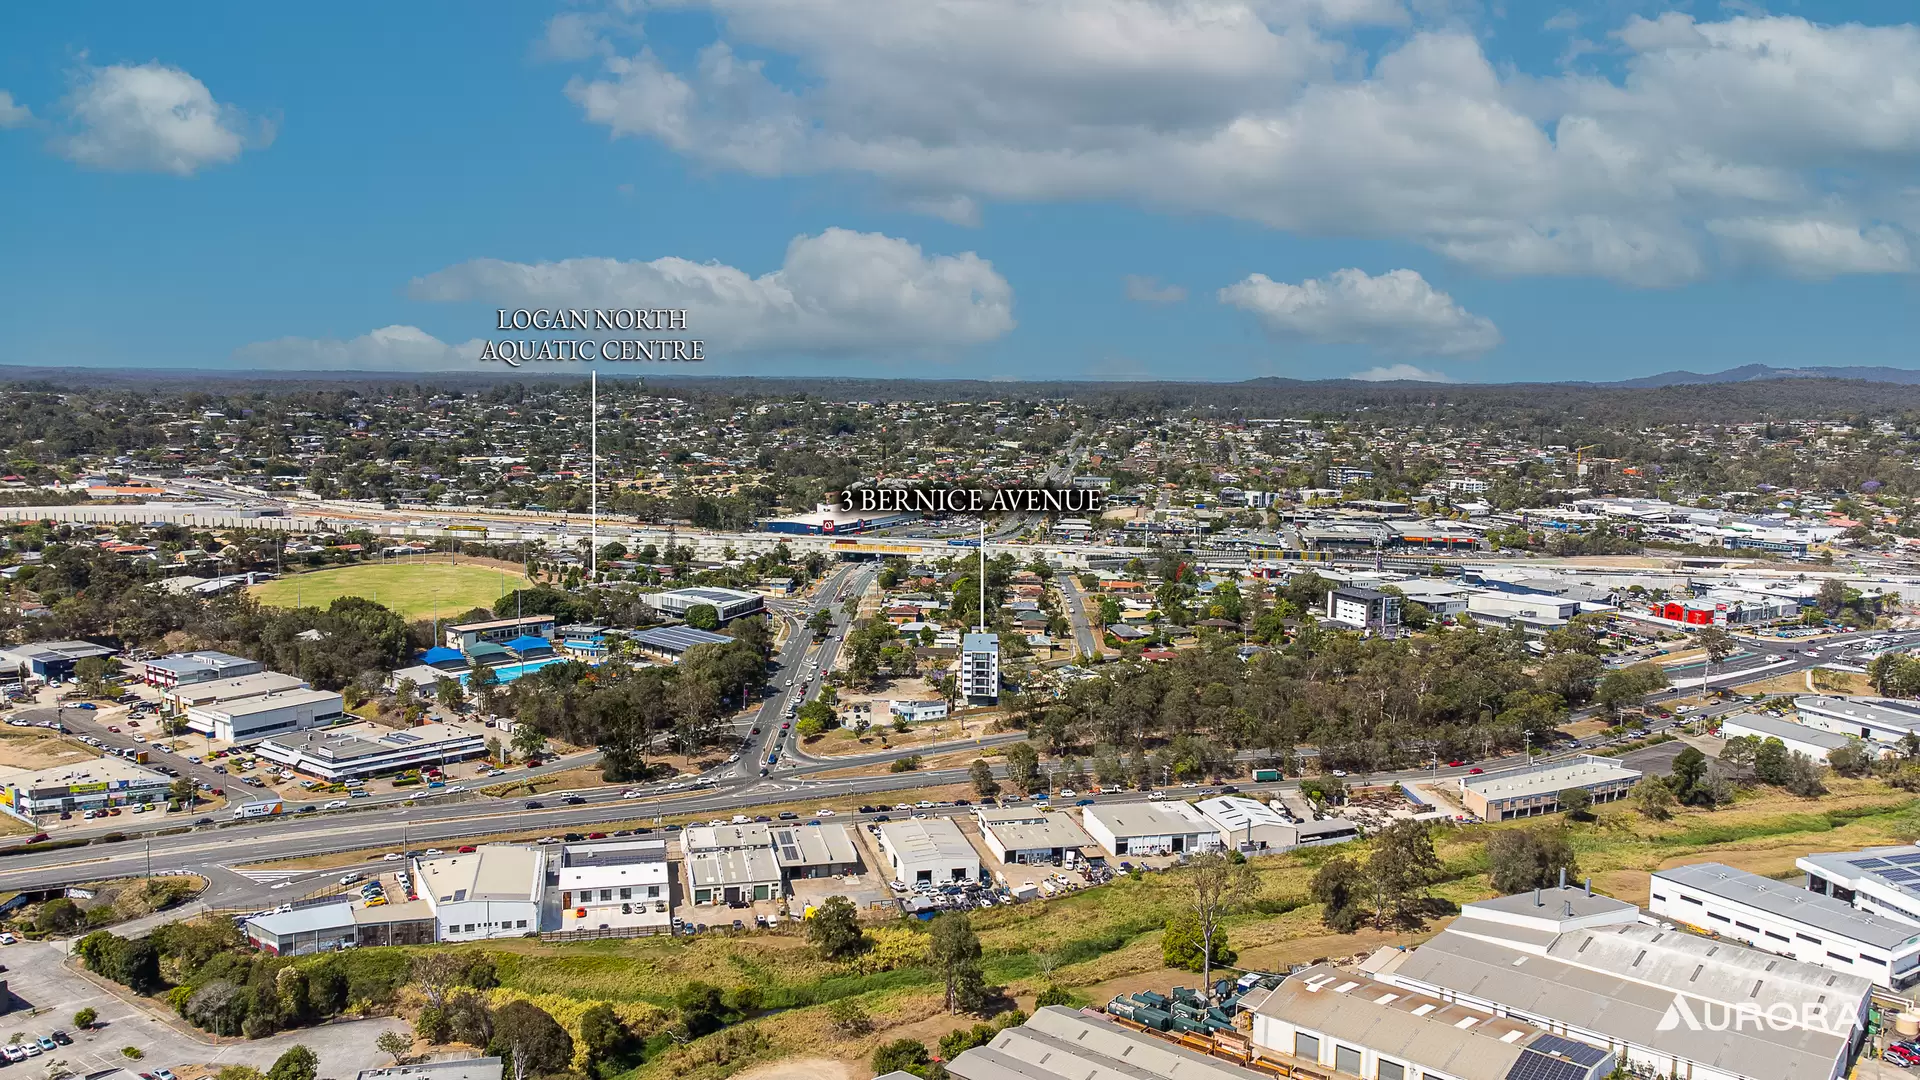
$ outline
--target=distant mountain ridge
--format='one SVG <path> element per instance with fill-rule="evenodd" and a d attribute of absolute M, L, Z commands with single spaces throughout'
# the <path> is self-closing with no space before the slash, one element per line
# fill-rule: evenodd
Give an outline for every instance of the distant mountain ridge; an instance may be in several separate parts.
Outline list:
<path fill-rule="evenodd" d="M 1761 364 L 1749 364 L 1719 372 L 1703 374 L 1685 370 L 1666 372 L 1634 379 L 1593 385 L 1627 388 L 1655 388 L 1682 385 L 1716 384 L 1791 379 L 1833 379 L 1913 385 L 1920 385 L 1920 371 L 1882 366 L 1790 367 L 1777 367 Z"/>

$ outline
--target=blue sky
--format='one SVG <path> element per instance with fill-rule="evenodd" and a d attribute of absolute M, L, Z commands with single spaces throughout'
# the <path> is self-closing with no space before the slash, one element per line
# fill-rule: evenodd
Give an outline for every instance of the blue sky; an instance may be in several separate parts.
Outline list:
<path fill-rule="evenodd" d="M 1911 4 L 1871 0 L 1776 5 L 1413 0 L 660 0 L 605 4 L 8 5 L 0 17 L 0 308 L 9 315 L 0 364 L 473 370 L 497 307 L 687 307 L 711 360 L 678 373 L 1104 379 L 1390 376 L 1476 381 L 1600 379 L 1744 364 L 1914 366 L 1920 252 L 1920 33 Z"/>

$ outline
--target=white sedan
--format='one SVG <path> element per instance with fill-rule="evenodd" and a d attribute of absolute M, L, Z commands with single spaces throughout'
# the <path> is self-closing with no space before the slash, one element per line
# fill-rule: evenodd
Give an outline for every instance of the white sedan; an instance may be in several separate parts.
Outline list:
<path fill-rule="evenodd" d="M 341 799 L 338 799 L 327 802 L 322 809 L 331 810 L 343 808 L 349 805 L 348 800 Z"/>
<path fill-rule="evenodd" d="M 388 852 L 383 857 L 383 861 L 399 861 L 403 858 L 402 854 L 395 852 Z"/>

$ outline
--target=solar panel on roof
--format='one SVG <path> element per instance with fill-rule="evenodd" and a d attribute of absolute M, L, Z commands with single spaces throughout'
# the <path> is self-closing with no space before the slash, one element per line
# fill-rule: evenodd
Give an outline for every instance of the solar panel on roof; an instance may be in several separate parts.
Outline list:
<path fill-rule="evenodd" d="M 1529 1044 L 1529 1049 L 1561 1056 L 1589 1066 L 1598 1063 L 1608 1056 L 1609 1052 L 1601 1048 L 1546 1032 Z"/>
<path fill-rule="evenodd" d="M 1902 866 L 1912 867 L 1920 865 L 1920 852 L 1915 852 L 1887 857 L 1886 861 Z"/>
<path fill-rule="evenodd" d="M 1567 1059 L 1537 1052 L 1530 1048 L 1523 1051 L 1506 1074 L 1506 1080 L 1584 1080 L 1592 1067 Z"/>
<path fill-rule="evenodd" d="M 1893 868 L 1878 872 L 1880 877 L 1898 883 L 1903 883 L 1915 881 L 1920 881 L 1920 874 L 1912 870 L 1900 868 Z"/>
<path fill-rule="evenodd" d="M 1859 869 L 1873 871 L 1881 870 L 1891 865 L 1887 860 L 1876 858 L 1863 858 L 1865 859 L 1849 860 L 1849 864 Z"/>

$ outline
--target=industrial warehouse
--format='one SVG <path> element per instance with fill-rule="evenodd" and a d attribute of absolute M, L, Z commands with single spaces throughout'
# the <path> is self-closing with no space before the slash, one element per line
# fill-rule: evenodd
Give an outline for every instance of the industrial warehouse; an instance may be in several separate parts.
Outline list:
<path fill-rule="evenodd" d="M 1653 914 L 1805 962 L 1864 977 L 1891 990 L 1900 991 L 1920 979 L 1920 927 L 1860 910 L 1826 895 L 1716 863 L 1704 863 L 1654 871 L 1649 909 Z"/>

